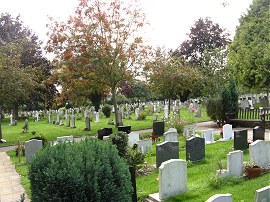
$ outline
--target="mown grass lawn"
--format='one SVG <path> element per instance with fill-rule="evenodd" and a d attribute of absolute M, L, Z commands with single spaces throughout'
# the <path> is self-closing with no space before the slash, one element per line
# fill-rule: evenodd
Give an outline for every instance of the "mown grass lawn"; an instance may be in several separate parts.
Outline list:
<path fill-rule="evenodd" d="M 29 128 L 28 133 L 22 133 L 24 124 L 24 120 L 19 120 L 16 126 L 9 126 L 9 118 L 4 119 L 2 122 L 2 131 L 3 137 L 7 142 L 3 144 L 0 144 L 0 147 L 6 146 L 13 145 L 19 140 L 22 142 L 26 141 L 33 137 L 43 135 L 46 139 L 51 140 L 56 139 L 56 137 L 65 136 L 89 136 L 97 134 L 97 130 L 105 127 L 109 127 L 113 128 L 113 131 L 117 131 L 117 128 L 113 125 L 108 125 L 108 120 L 114 120 L 114 115 L 109 118 L 101 117 L 99 124 L 94 121 L 91 122 L 91 131 L 84 131 L 85 123 L 83 118 L 76 121 L 76 128 L 65 127 L 66 123 L 63 119 L 64 126 L 61 126 L 48 123 L 47 119 L 42 119 L 35 123 L 34 118 L 30 118 L 29 123 Z M 130 120 L 123 119 L 123 125 L 131 125 L 132 130 L 139 130 L 152 128 L 153 115 L 147 115 L 145 120 L 135 120 L 135 114 L 133 113 Z M 198 122 L 207 121 L 211 119 L 207 116 L 205 107 L 202 107 L 202 117 L 194 117 L 195 113 L 191 113 L 185 108 L 181 108 L 181 117 L 184 117 L 189 123 L 194 122 Z M 157 115 L 159 121 L 164 115 L 163 111 Z M 34 136 L 32 133 L 32 130 L 36 132 Z"/>

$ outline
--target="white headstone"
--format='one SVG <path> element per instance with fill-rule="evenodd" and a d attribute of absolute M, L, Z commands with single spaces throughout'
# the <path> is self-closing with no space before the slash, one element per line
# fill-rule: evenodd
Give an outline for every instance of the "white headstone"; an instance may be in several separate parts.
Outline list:
<path fill-rule="evenodd" d="M 227 155 L 227 169 L 229 173 L 230 176 L 240 176 L 242 175 L 243 167 L 242 169 L 243 163 L 243 151 L 239 150 L 231 152 L 230 151 Z"/>
<path fill-rule="evenodd" d="M 168 131 L 175 132 L 177 132 L 177 129 L 175 128 L 169 128 Z"/>
<path fill-rule="evenodd" d="M 214 139 L 214 130 L 213 129 L 209 129 L 207 130 L 203 130 L 202 132 L 202 136 L 205 140 L 205 144 L 210 144 L 215 142 Z"/>
<path fill-rule="evenodd" d="M 207 200 L 206 202 L 232 202 L 232 195 L 230 194 L 217 194 L 215 195 L 214 195 Z"/>
<path fill-rule="evenodd" d="M 140 150 L 144 155 L 147 151 L 148 153 L 149 148 L 152 144 L 152 140 L 151 139 L 148 139 L 144 140 L 138 140 L 137 142 L 139 151 Z"/>
<path fill-rule="evenodd" d="M 10 114 L 10 124 L 12 127 L 13 123 L 13 116 L 14 115 Z"/>
<path fill-rule="evenodd" d="M 270 165 L 270 141 L 256 140 L 256 141 L 249 145 L 249 149 L 250 161 L 252 161 L 256 162 L 259 166 L 266 167 Z"/>
<path fill-rule="evenodd" d="M 128 143 L 131 147 L 132 146 L 136 143 L 137 143 L 137 142 L 139 139 L 139 133 L 130 132 L 132 133 L 128 134 Z"/>
<path fill-rule="evenodd" d="M 62 137 L 57 137 L 57 142 L 63 142 L 68 141 L 69 142 L 73 142 L 74 139 L 73 136 L 60 136 Z"/>
<path fill-rule="evenodd" d="M 269 202 L 270 200 L 270 185 L 265 187 L 264 187 L 260 189 L 256 190 L 254 202 Z"/>
<path fill-rule="evenodd" d="M 164 141 L 172 142 L 176 141 L 177 143 L 178 139 L 178 133 L 173 131 L 168 131 L 164 133 L 165 140 Z"/>
<path fill-rule="evenodd" d="M 232 139 L 233 132 L 232 127 L 233 126 L 229 124 L 225 124 L 223 127 L 223 140 L 226 140 L 224 141 Z"/>
<path fill-rule="evenodd" d="M 136 119 L 138 119 L 139 115 L 139 113 L 140 109 L 138 107 L 137 109 L 136 107 L 135 112 Z"/>
<path fill-rule="evenodd" d="M 27 163 L 30 162 L 36 153 L 37 151 L 41 149 L 43 145 L 42 144 L 42 140 L 32 139 L 33 140 L 26 141 L 25 144 L 25 151 L 26 161 Z"/>
<path fill-rule="evenodd" d="M 164 110 L 164 114 L 165 118 L 168 118 L 169 114 L 169 106 L 166 104 L 165 103 Z"/>
<path fill-rule="evenodd" d="M 95 113 L 96 117 L 96 122 L 95 120 L 96 123 L 100 122 L 99 112 L 97 112 Z"/>

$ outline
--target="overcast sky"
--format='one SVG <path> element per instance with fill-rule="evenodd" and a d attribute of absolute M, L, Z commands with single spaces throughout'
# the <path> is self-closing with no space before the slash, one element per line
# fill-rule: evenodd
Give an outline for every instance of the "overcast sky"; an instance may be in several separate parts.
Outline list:
<path fill-rule="evenodd" d="M 246 12 L 253 0 L 140 0 L 150 23 L 150 27 L 147 31 L 147 37 L 151 45 L 156 46 L 163 46 L 169 49 L 175 49 L 187 38 L 187 34 L 195 21 L 201 17 L 211 17 L 212 21 L 217 23 L 224 28 L 233 36 L 235 29 L 238 24 L 239 17 Z M 31 29 L 38 35 L 40 40 L 45 41 L 47 40 L 46 35 L 47 30 L 46 25 L 48 22 L 48 16 L 65 20 L 69 15 L 74 13 L 74 9 L 77 3 L 77 0 L 0 0 L 1 4 L 0 9 L 1 13 L 9 13 L 14 17 L 20 14 L 20 18 L 23 22 L 24 26 L 27 26 Z M 225 1 L 229 4 L 225 7 L 221 4 Z"/>

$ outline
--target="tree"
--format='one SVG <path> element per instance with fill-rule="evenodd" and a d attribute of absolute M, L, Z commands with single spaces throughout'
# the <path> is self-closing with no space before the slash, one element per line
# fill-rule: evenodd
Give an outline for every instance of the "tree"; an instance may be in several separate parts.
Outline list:
<path fill-rule="evenodd" d="M 190 66 L 199 70 L 202 76 L 202 80 L 196 84 L 196 91 L 198 95 L 202 94 L 206 95 L 210 95 L 219 93 L 220 87 L 226 78 L 227 74 L 226 67 L 227 45 L 230 43 L 229 34 L 216 23 L 213 23 L 210 18 L 200 18 L 195 22 L 194 26 L 191 27 L 189 35 L 189 39 L 183 42 L 178 49 L 172 52 L 172 55 L 175 57 L 183 56 L 186 61 L 188 61 Z M 186 96 L 190 95 L 185 91 Z"/>
<path fill-rule="evenodd" d="M 239 20 L 240 24 L 237 28 L 235 36 L 232 43 L 229 48 L 228 62 L 232 69 L 232 75 L 235 76 L 237 83 L 240 87 L 243 87 L 250 92 L 250 91 L 261 92 L 269 92 L 270 82 L 270 44 L 269 46 L 270 38 L 270 17 L 269 19 L 270 11 L 270 0 L 254 0 L 249 9 L 247 14 L 243 15 Z"/>
<path fill-rule="evenodd" d="M 192 90 L 192 85 L 193 87 L 194 82 L 198 76 L 196 70 L 189 67 L 187 63 L 181 57 L 177 58 L 172 57 L 163 50 L 159 48 L 156 52 L 154 60 L 151 62 L 147 62 L 146 69 L 148 73 L 147 77 L 148 77 L 150 83 L 151 89 L 155 92 L 159 93 L 165 99 L 169 99 L 169 108 L 170 106 L 170 100 L 177 97 L 186 90 Z"/>
<path fill-rule="evenodd" d="M 54 52 L 59 69 L 65 65 L 69 68 L 75 68 L 79 73 L 78 80 L 87 78 L 88 82 L 93 82 L 94 87 L 110 87 L 115 110 L 115 122 L 118 126 L 118 111 L 115 97 L 118 88 L 122 80 L 130 80 L 135 70 L 139 67 L 138 63 L 143 61 L 142 57 L 146 54 L 145 48 L 143 45 L 143 41 L 138 32 L 144 25 L 144 16 L 137 5 L 135 1 L 124 2 L 117 0 L 106 1 L 98 0 L 89 1 L 85 0 L 80 0 L 74 16 L 70 16 L 70 18 L 66 23 L 54 22 L 52 21 L 49 34 L 50 38 L 47 45 L 48 52 Z"/>

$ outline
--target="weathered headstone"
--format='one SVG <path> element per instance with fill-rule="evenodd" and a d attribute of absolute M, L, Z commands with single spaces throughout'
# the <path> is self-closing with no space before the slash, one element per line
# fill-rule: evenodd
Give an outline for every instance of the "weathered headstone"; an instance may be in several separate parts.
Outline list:
<path fill-rule="evenodd" d="M 90 131 L 91 130 L 90 123 L 90 119 L 91 118 L 87 117 L 85 119 L 85 126 L 84 130 L 86 131 Z"/>
<path fill-rule="evenodd" d="M 138 120 L 139 116 L 140 109 L 138 108 L 136 108 L 135 111 L 136 120 Z"/>
<path fill-rule="evenodd" d="M 243 168 L 242 169 L 243 163 L 243 151 L 238 150 L 238 151 L 229 152 L 229 154 L 227 154 L 227 170 L 229 175 L 232 176 L 241 176 Z"/>
<path fill-rule="evenodd" d="M 154 194 L 150 194 L 152 195 L 148 196 L 156 201 L 160 201 L 169 197 L 171 197 L 178 194 L 185 193 L 187 190 L 187 168 L 186 161 L 185 161 L 181 159 L 172 159 L 167 161 L 163 162 L 159 168 L 159 192 Z"/>
<path fill-rule="evenodd" d="M 212 196 L 205 202 L 230 202 L 234 201 L 232 199 L 232 194 L 217 194 Z"/>
<path fill-rule="evenodd" d="M 184 129 L 184 135 L 187 137 L 185 138 L 189 138 L 193 135 L 195 135 L 195 131 L 196 125 L 187 125 L 189 126 L 185 126 Z"/>
<path fill-rule="evenodd" d="M 223 140 L 226 141 L 233 139 L 232 138 L 233 132 L 232 127 L 233 126 L 229 124 L 225 124 L 223 127 Z"/>
<path fill-rule="evenodd" d="M 164 133 L 165 124 L 164 121 L 157 121 L 153 122 L 153 135 L 158 136 L 162 136 Z"/>
<path fill-rule="evenodd" d="M 248 149 L 248 135 L 247 130 L 237 130 L 239 131 L 234 131 L 234 150 L 244 150 Z"/>
<path fill-rule="evenodd" d="M 178 133 L 174 131 L 168 131 L 164 133 L 165 141 L 171 142 L 178 141 Z"/>
<path fill-rule="evenodd" d="M 265 167 L 270 166 L 270 141 L 256 140 L 256 141 L 252 143 L 249 145 L 249 149 L 250 161 L 256 162 L 259 166 Z"/>
<path fill-rule="evenodd" d="M 51 112 L 49 112 L 48 117 L 48 123 L 52 123 L 52 116 Z"/>
<path fill-rule="evenodd" d="M 210 144 L 215 142 L 214 139 L 214 130 L 213 129 L 209 129 L 207 130 L 203 130 L 202 132 L 202 136 L 205 140 L 205 144 Z"/>
<path fill-rule="evenodd" d="M 129 133 L 128 136 L 128 143 L 131 147 L 132 146 L 137 143 L 137 142 L 139 139 L 139 133 L 131 132 L 133 133 Z"/>
<path fill-rule="evenodd" d="M 165 105 L 164 108 L 164 117 L 167 118 L 168 118 L 169 114 L 169 107 L 166 103 Z"/>
<path fill-rule="evenodd" d="M 265 128 L 261 126 L 255 126 L 257 127 L 253 128 L 253 142 L 257 140 L 265 140 Z"/>
<path fill-rule="evenodd" d="M 140 150 L 144 155 L 147 151 L 148 153 L 149 148 L 152 144 L 152 140 L 150 139 L 147 139 L 143 140 L 138 140 L 137 142 L 139 151 Z"/>
<path fill-rule="evenodd" d="M 192 137 L 186 140 L 186 160 L 189 160 L 193 162 L 199 161 L 205 158 L 205 140 L 204 138 L 196 137 Z"/>
<path fill-rule="evenodd" d="M 75 121 L 75 117 L 73 113 L 71 116 L 71 128 L 76 128 Z"/>
<path fill-rule="evenodd" d="M 66 127 L 70 127 L 70 116 L 67 116 L 66 123 Z"/>
<path fill-rule="evenodd" d="M 161 163 L 171 159 L 179 159 L 179 142 L 164 142 L 160 144 L 157 144 L 156 147 L 156 168 L 160 168 L 158 167 L 162 164 Z"/>
<path fill-rule="evenodd" d="M 254 202 L 270 202 L 270 185 L 265 187 L 264 187 L 260 189 L 256 190 Z"/>
<path fill-rule="evenodd" d="M 26 141 L 25 144 L 25 151 L 26 161 L 27 163 L 31 161 L 34 157 L 34 156 L 38 150 L 39 151 L 42 147 L 43 146 L 42 144 L 42 140 L 32 139 L 33 140 Z"/>
<path fill-rule="evenodd" d="M 95 112 L 96 121 L 94 122 L 99 123 L 100 121 L 99 112 Z"/>
<path fill-rule="evenodd" d="M 201 117 L 202 116 L 201 113 L 201 108 L 198 108 L 195 114 L 195 117 Z"/>

